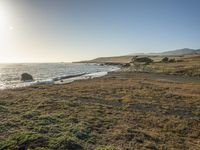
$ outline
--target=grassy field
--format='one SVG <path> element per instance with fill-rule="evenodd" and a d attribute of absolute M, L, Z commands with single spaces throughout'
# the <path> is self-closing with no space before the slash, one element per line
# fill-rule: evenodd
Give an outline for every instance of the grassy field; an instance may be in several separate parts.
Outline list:
<path fill-rule="evenodd" d="M 175 58 L 175 60 L 179 60 L 176 62 L 170 63 L 165 63 L 158 61 L 149 65 L 148 64 L 145 68 L 146 70 L 150 70 L 152 72 L 162 73 L 173 74 L 180 75 L 191 76 L 195 76 L 200 77 L 200 55 L 193 55 L 189 56 L 177 57 L 173 57 L 170 59 Z"/>
<path fill-rule="evenodd" d="M 169 75 L 164 75 L 149 73 L 135 73 L 120 72 L 116 73 L 111 73 L 107 76 L 90 80 L 77 81 L 69 84 L 62 85 L 42 86 L 38 86 L 19 89 L 0 91 L 0 149 L 35 149 L 39 150 L 52 149 L 61 149 L 77 150 L 81 149 L 90 150 L 118 150 L 147 149 L 187 149 L 196 150 L 200 149 L 200 80 L 195 78 Z"/>
<path fill-rule="evenodd" d="M 173 55 L 168 56 L 162 55 L 142 55 L 138 57 L 146 57 L 151 58 L 154 62 L 148 65 L 135 65 L 129 68 L 125 68 L 124 70 L 129 71 L 127 70 L 134 71 L 143 71 L 160 73 L 171 74 L 181 75 L 188 76 L 193 76 L 200 77 L 200 54 L 195 54 L 191 55 L 177 55 L 171 56 Z M 113 64 L 127 64 L 131 62 L 133 57 L 136 57 L 134 56 L 119 56 L 117 57 L 103 57 L 99 58 L 89 61 L 83 61 L 86 63 L 94 63 Z M 169 59 L 173 59 L 176 61 L 174 62 L 163 63 L 162 60 L 164 57 L 168 57 Z"/>

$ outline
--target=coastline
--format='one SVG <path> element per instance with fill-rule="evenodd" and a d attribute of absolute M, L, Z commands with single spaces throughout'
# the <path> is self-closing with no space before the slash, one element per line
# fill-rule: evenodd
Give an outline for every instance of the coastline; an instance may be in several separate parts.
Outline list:
<path fill-rule="evenodd" d="M 107 72 L 100 72 L 61 77 L 62 83 L 58 79 L 56 84 L 43 85 L 36 85 L 25 87 L 0 91 L 0 149 L 14 149 L 19 148 L 26 149 L 30 148 L 53 149 L 60 149 L 69 145 L 76 149 L 98 149 L 102 147 L 107 147 L 118 150 L 135 148 L 136 149 L 200 149 L 199 143 L 200 139 L 200 113 L 199 109 L 200 103 L 199 98 L 200 80 L 199 76 L 189 76 L 188 72 L 183 70 L 180 74 L 174 74 L 178 69 L 174 66 L 191 66 L 191 71 L 199 61 L 198 57 L 195 62 L 187 61 L 172 63 L 166 63 L 158 62 L 147 65 L 140 65 L 139 69 L 134 69 L 135 65 L 122 66 L 119 71 Z M 144 67 L 152 67 L 156 65 L 161 65 L 167 68 L 173 68 L 172 72 L 170 73 L 158 68 L 157 71 L 144 72 Z M 199 74 L 198 70 L 194 70 L 193 73 Z"/>
<path fill-rule="evenodd" d="M 152 146 L 155 149 L 190 149 L 199 149 L 198 141 L 200 140 L 200 125 L 199 127 L 200 115 L 199 108 L 200 104 L 199 97 L 200 81 L 192 80 L 185 81 L 183 77 L 175 77 L 171 75 L 164 75 L 148 73 L 128 72 L 112 72 L 103 77 L 76 81 L 68 84 L 54 85 L 44 85 L 0 91 L 0 128 L 0 149 L 14 149 L 17 147 L 39 148 L 38 147 L 49 149 L 59 149 L 69 143 L 77 148 L 88 149 L 95 149 L 102 146 L 111 146 L 120 149 L 130 149 L 134 147 L 138 149 L 147 149 Z"/>
<path fill-rule="evenodd" d="M 109 70 L 107 71 L 99 71 L 97 68 L 97 72 L 90 72 L 90 73 L 85 70 L 87 72 L 82 72 L 78 71 L 78 72 L 73 74 L 73 72 L 68 72 L 66 73 L 70 75 L 63 75 L 55 77 L 43 79 L 41 80 L 35 80 L 27 82 L 20 82 L 16 81 L 15 80 L 16 84 L 10 85 L 11 86 L 5 84 L 5 88 L 4 86 L 0 87 L 0 90 L 12 89 L 19 88 L 27 87 L 31 86 L 44 85 L 63 84 L 72 82 L 76 80 L 93 79 L 91 78 L 100 77 L 105 75 L 109 72 L 115 71 L 121 68 L 118 67 L 120 66 L 112 65 L 104 65 L 102 66 L 107 66 L 111 68 L 105 70 Z M 92 63 L 88 63 L 88 64 L 100 66 L 101 68 L 102 64 Z M 84 64 L 86 63 L 81 63 Z M 74 72 L 76 72 L 75 70 Z M 33 77 L 34 79 L 34 76 Z M 3 85 L 3 82 L 2 83 Z"/>
<path fill-rule="evenodd" d="M 86 73 L 76 76 L 76 75 L 70 78 L 68 78 L 60 80 L 54 82 L 54 84 L 63 84 L 70 83 L 77 80 L 83 80 L 97 78 L 102 77 L 108 74 L 108 73 L 117 71 L 121 69 L 119 65 L 114 65 L 116 66 L 110 65 L 108 66 L 116 67 L 111 70 L 107 72 L 103 71 L 105 72 L 98 72 L 90 73 L 86 74 Z M 102 64 L 97 64 L 100 65 Z"/>

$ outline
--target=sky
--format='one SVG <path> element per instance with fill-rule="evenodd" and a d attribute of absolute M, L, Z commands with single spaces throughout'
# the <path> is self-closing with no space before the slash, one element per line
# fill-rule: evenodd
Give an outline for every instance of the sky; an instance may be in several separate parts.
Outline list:
<path fill-rule="evenodd" d="M 182 48 L 192 48 L 196 49 L 200 48 L 200 0 L 0 0 L 0 62 L 68 62 L 92 59 L 97 57 L 108 56 L 126 55 L 132 53 L 137 53 L 160 52 L 168 50 L 172 50 Z"/>

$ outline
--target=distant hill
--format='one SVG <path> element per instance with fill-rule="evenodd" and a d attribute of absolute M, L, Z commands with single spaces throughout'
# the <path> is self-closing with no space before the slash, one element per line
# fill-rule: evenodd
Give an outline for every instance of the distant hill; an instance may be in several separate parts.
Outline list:
<path fill-rule="evenodd" d="M 189 55 L 194 54 L 199 54 L 200 53 L 200 49 L 196 50 L 195 49 L 183 48 L 185 49 L 181 49 L 169 51 L 167 51 L 159 54 L 164 55 L 188 55 L 191 54 Z"/>
<path fill-rule="evenodd" d="M 92 60 L 86 61 L 81 61 L 81 63 L 107 63 L 116 64 L 120 63 L 124 64 L 130 62 L 133 56 L 141 56 L 141 57 L 145 56 L 149 57 L 154 60 L 156 60 L 157 57 L 169 56 L 174 57 L 185 55 L 191 55 L 200 54 L 200 49 L 196 49 L 195 51 L 195 49 L 183 48 L 184 49 L 179 49 L 170 51 L 166 51 L 161 53 L 135 53 L 124 56 L 120 56 L 106 57 L 100 57 Z"/>
<path fill-rule="evenodd" d="M 186 48 L 182 48 L 184 49 L 179 49 L 175 50 L 167 51 L 159 53 L 133 53 L 128 55 L 140 55 L 138 56 L 147 55 L 151 55 L 149 56 L 154 55 L 189 55 L 196 54 L 200 54 L 200 49 L 194 49 Z"/>
<path fill-rule="evenodd" d="M 130 62 L 132 58 L 132 56 L 116 56 L 112 57 L 100 57 L 92 60 L 86 61 L 81 61 L 81 63 L 113 63 L 111 64 L 125 63 Z"/>

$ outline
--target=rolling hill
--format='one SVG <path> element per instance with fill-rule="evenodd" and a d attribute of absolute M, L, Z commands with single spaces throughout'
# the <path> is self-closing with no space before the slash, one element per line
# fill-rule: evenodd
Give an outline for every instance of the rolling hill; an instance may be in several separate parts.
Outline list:
<path fill-rule="evenodd" d="M 125 63 L 123 64 L 130 62 L 133 56 L 148 56 L 155 59 L 155 57 L 160 57 L 169 56 L 174 57 L 186 55 L 193 55 L 200 54 L 200 49 L 194 49 L 186 48 L 182 48 L 184 49 L 180 49 L 169 51 L 167 51 L 159 53 L 134 53 L 127 55 L 121 56 L 105 57 L 99 57 L 95 59 L 87 61 L 81 61 L 81 63 L 107 63 L 118 64 L 118 63 L 122 64 Z"/>

